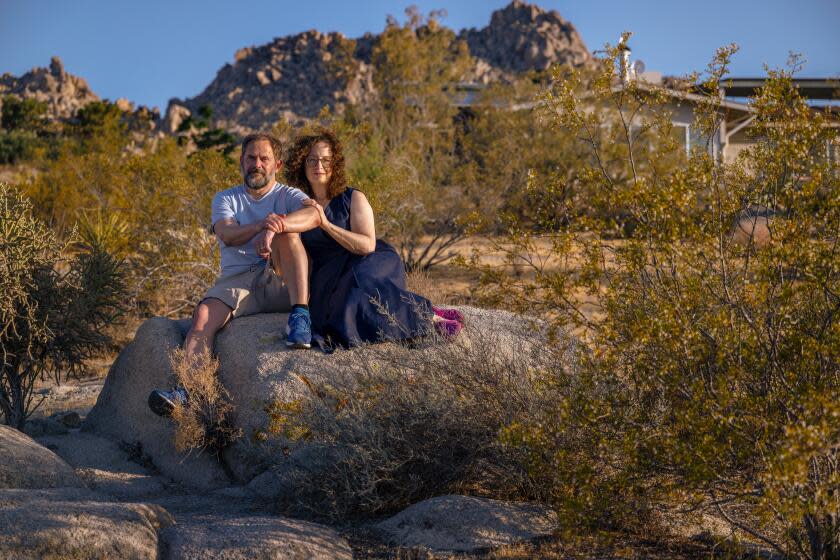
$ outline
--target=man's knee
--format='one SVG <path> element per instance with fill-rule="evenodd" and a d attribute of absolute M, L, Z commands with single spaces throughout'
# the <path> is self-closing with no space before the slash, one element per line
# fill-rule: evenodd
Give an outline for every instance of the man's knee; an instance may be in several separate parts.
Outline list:
<path fill-rule="evenodd" d="M 296 233 L 288 232 L 290 233 L 283 233 L 275 235 L 272 241 L 272 246 L 281 248 L 290 247 L 301 243 L 300 234 Z"/>
<path fill-rule="evenodd" d="M 212 335 L 222 327 L 228 319 L 231 313 L 231 308 L 219 300 L 212 298 L 208 298 L 200 303 L 196 308 L 193 315 L 193 319 L 190 330 L 192 334 Z"/>

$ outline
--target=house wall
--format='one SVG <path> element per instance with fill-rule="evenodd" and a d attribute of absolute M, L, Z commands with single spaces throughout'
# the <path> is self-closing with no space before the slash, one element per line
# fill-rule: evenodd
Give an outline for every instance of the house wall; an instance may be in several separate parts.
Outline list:
<path fill-rule="evenodd" d="M 748 136 L 746 129 L 744 129 L 729 137 L 728 144 L 724 147 L 723 154 L 723 163 L 731 163 L 735 161 L 741 151 L 755 145 L 755 139 Z"/>

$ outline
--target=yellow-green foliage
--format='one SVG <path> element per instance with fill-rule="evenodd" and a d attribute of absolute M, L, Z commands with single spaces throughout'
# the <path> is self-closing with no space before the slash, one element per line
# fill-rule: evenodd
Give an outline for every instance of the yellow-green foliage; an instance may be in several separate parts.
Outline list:
<path fill-rule="evenodd" d="M 452 105 L 447 87 L 456 82 L 468 67 L 470 59 L 466 43 L 458 40 L 453 32 L 439 24 L 435 13 L 424 19 L 415 9 L 408 9 L 405 24 L 390 20 L 373 51 L 374 79 L 379 92 L 378 100 L 370 106 L 360 108 L 345 119 L 362 118 L 351 138 L 355 145 L 348 148 L 349 180 L 370 195 L 377 213 L 379 230 L 395 243 L 408 268 L 424 268 L 445 260 L 447 247 L 464 235 L 464 227 L 458 223 L 469 207 L 460 186 L 452 181 L 452 170 L 456 163 L 457 108 Z"/>
<path fill-rule="evenodd" d="M 162 140 L 155 149 L 134 153 L 118 146 L 111 149 L 100 146 L 80 153 L 72 146 L 66 146 L 54 161 L 44 162 L 45 171 L 25 187 L 39 215 L 65 233 L 78 222 L 84 241 L 89 244 L 95 240 L 118 254 L 126 254 L 129 283 L 133 299 L 144 310 L 159 313 L 177 313 L 192 306 L 218 273 L 218 257 L 213 236 L 209 232 L 210 202 L 214 193 L 239 182 L 240 178 L 236 163 L 215 150 L 199 151 L 190 156 L 172 140 Z"/>
<path fill-rule="evenodd" d="M 579 138 L 591 156 L 565 184 L 546 179 L 564 216 L 539 214 L 553 247 L 551 266 L 527 258 L 534 238 L 512 226 L 507 246 L 511 260 L 531 266 L 534 276 L 509 277 L 487 269 L 486 287 L 510 307 L 545 311 L 555 322 L 576 327 L 590 348 L 582 374 L 572 379 L 554 374 L 544 380 L 543 389 L 557 404 L 507 428 L 505 440 L 529 448 L 532 473 L 552 489 L 556 505 L 570 523 L 634 525 L 655 507 L 691 505 L 727 520 L 745 536 L 790 555 L 814 558 L 839 558 L 837 514 L 840 510 L 837 463 L 840 440 L 840 258 L 840 182 L 836 168 L 820 156 L 833 133 L 818 110 L 810 109 L 792 84 L 790 70 L 770 71 L 767 84 L 753 101 L 756 146 L 731 163 L 714 162 L 706 150 L 698 149 L 674 169 L 680 149 L 669 140 L 669 116 L 663 109 L 664 93 L 636 87 L 615 88 L 614 63 L 620 52 L 611 48 L 612 57 L 586 89 L 576 75 L 558 77 L 542 98 L 550 125 Z M 703 82 L 705 91 L 716 92 L 735 48 L 720 49 Z M 712 93 L 696 124 L 707 139 L 717 132 L 719 98 Z M 746 216 L 766 216 L 767 235 L 734 235 L 735 225 Z M 653 139 L 640 149 L 633 145 L 645 134 Z M 542 178 L 533 177 L 530 188 L 539 190 Z M 574 211 L 587 206 L 597 211 L 585 215 Z"/>

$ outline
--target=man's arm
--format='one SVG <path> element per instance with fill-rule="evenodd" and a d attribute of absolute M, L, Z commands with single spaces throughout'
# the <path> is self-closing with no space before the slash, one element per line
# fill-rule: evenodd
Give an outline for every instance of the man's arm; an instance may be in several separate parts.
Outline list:
<path fill-rule="evenodd" d="M 254 239 L 254 243 L 257 254 L 264 258 L 270 257 L 272 239 L 276 233 L 298 233 L 313 229 L 320 224 L 320 215 L 314 208 L 306 207 L 286 215 L 281 220 L 282 224 L 280 228 L 274 227 L 274 225 L 269 226 Z"/>
<path fill-rule="evenodd" d="M 249 224 L 239 225 L 234 218 L 224 218 L 216 222 L 213 227 L 214 233 L 228 246 L 239 246 L 247 243 L 265 229 L 270 229 L 282 231 L 283 217 L 272 213 L 267 216 L 263 220 Z"/>
<path fill-rule="evenodd" d="M 282 230 L 276 233 L 284 232 L 298 233 L 314 229 L 320 225 L 320 217 L 318 212 L 315 208 L 309 207 L 305 207 L 287 214 L 283 220 L 284 226 Z"/>

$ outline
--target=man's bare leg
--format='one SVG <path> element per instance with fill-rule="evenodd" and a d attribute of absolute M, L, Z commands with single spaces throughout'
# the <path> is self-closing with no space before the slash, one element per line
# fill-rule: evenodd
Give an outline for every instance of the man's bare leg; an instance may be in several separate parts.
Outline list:
<path fill-rule="evenodd" d="M 271 243 L 272 264 L 279 263 L 280 272 L 275 264 L 275 273 L 281 273 L 288 290 L 292 308 L 287 329 L 286 346 L 293 348 L 305 349 L 311 347 L 311 322 L 308 307 L 309 294 L 308 277 L 308 258 L 299 234 L 295 233 L 283 233 L 275 236 Z"/>
<path fill-rule="evenodd" d="M 298 233 L 283 233 L 275 235 L 271 244 L 272 263 L 274 263 L 275 272 L 282 275 L 289 291 L 290 300 L 292 305 L 300 304 L 307 305 L 309 300 L 308 269 L 308 256 Z"/>
<path fill-rule="evenodd" d="M 232 314 L 231 308 L 220 300 L 215 298 L 207 298 L 198 305 L 194 312 L 191 326 L 184 343 L 185 359 L 191 360 L 198 355 L 211 352 L 215 335 L 227 322 Z"/>
<path fill-rule="evenodd" d="M 226 323 L 231 318 L 232 309 L 217 298 L 207 298 L 198 305 L 194 311 L 192 324 L 184 342 L 185 359 L 188 366 L 193 365 L 203 353 L 209 355 L 212 350 L 215 335 Z M 171 390 L 156 389 L 151 392 L 148 399 L 148 404 L 151 410 L 160 416 L 170 417 L 177 405 L 186 406 L 189 398 L 187 390 L 183 387 L 177 387 Z"/>

